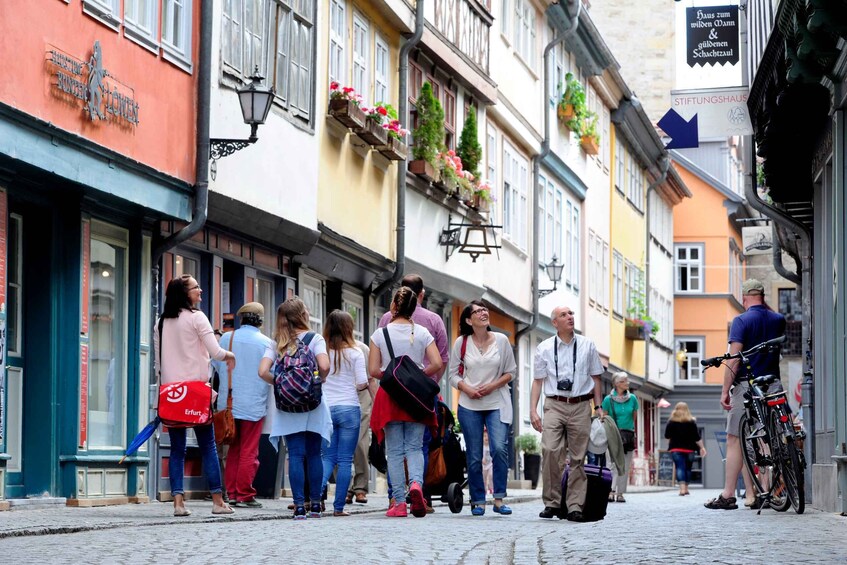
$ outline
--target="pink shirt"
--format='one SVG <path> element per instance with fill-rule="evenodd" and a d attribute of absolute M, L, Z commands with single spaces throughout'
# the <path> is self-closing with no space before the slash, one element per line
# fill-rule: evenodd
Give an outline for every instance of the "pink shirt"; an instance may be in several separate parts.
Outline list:
<path fill-rule="evenodd" d="M 156 362 L 155 366 L 157 373 L 161 369 L 161 384 L 183 381 L 205 381 L 209 379 L 210 356 L 217 360 L 225 360 L 226 350 L 220 347 L 209 321 L 201 310 L 191 311 L 182 309 L 177 318 L 164 319 L 162 332 L 166 338 L 162 344 L 160 359 L 158 322 L 154 328 L 153 344 Z"/>

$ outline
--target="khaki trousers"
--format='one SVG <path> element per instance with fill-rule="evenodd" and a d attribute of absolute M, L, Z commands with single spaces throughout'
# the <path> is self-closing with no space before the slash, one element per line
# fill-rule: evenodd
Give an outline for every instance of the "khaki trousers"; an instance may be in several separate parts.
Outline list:
<path fill-rule="evenodd" d="M 358 442 L 354 454 L 354 475 L 348 494 L 353 495 L 358 492 L 364 493 L 368 492 L 370 466 L 368 459 L 368 452 L 370 444 L 370 420 L 373 403 L 369 390 L 365 389 L 358 392 L 361 408 L 361 422 Z"/>
<path fill-rule="evenodd" d="M 566 462 L 566 456 L 570 456 L 570 472 L 567 487 L 567 512 L 582 511 L 585 501 L 587 489 L 587 480 L 583 466 L 589 440 L 590 430 L 591 404 L 588 400 L 573 405 L 558 400 L 547 398 L 544 403 L 543 412 L 543 429 L 541 442 L 542 452 L 542 478 L 543 482 L 542 497 L 545 507 L 560 508 L 562 495 L 561 490 L 561 482 Z"/>

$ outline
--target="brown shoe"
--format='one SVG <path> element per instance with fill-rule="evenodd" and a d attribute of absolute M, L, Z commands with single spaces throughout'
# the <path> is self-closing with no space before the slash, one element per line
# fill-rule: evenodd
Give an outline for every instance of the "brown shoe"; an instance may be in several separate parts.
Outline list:
<path fill-rule="evenodd" d="M 295 510 L 295 505 L 293 502 L 286 507 L 290 510 Z"/>
<path fill-rule="evenodd" d="M 435 513 L 435 509 L 430 505 L 427 505 L 426 512 L 427 514 L 431 514 Z"/>
<path fill-rule="evenodd" d="M 353 496 L 352 494 L 348 494 L 346 497 L 345 502 L 346 505 L 352 504 L 353 500 Z"/>
<path fill-rule="evenodd" d="M 355 502 L 361 504 L 368 504 L 368 500 L 365 492 L 357 492 L 355 495 Z"/>

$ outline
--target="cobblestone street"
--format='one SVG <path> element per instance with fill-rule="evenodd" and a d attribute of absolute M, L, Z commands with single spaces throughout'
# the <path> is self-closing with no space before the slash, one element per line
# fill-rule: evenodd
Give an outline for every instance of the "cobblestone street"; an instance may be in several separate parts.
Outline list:
<path fill-rule="evenodd" d="M 540 501 L 514 502 L 512 517 L 499 517 L 490 511 L 483 517 L 471 517 L 468 507 L 456 516 L 443 506 L 425 519 L 386 519 L 378 510 L 385 501 L 375 497 L 364 512 L 345 519 L 328 517 L 302 522 L 291 521 L 282 501 L 255 513 L 240 508 L 237 519 L 210 519 L 207 503 L 191 502 L 195 515 L 177 522 L 168 518 L 169 506 L 156 503 L 107 509 L 16 510 L 0 517 L 0 535 L 11 536 L 0 540 L 1 561 L 12 563 L 204 563 L 215 561 L 231 563 L 268 563 L 284 561 L 310 563 L 637 563 L 843 563 L 847 558 L 847 518 L 811 510 L 802 516 L 765 510 L 760 517 L 750 510 L 709 511 L 701 503 L 717 492 L 696 490 L 690 497 L 681 498 L 673 491 L 629 494 L 627 504 L 610 504 L 606 521 L 583 524 L 538 519 Z M 32 535 L 49 527 L 51 511 L 57 523 L 76 515 L 75 524 L 85 532 Z M 20 527 L 29 520 L 31 527 Z"/>

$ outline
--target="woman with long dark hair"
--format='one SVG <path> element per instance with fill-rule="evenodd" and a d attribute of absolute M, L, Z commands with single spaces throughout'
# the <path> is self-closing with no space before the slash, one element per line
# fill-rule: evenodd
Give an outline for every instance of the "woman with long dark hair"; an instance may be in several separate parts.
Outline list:
<path fill-rule="evenodd" d="M 156 370 L 160 377 L 160 385 L 184 381 L 208 381 L 210 360 L 226 361 L 230 369 L 235 368 L 235 356 L 219 346 L 208 318 L 196 307 L 202 300 L 202 290 L 194 277 L 185 274 L 180 278 L 171 280 L 167 285 L 163 312 L 154 329 L 153 342 Z M 203 466 L 213 500 L 212 514 L 230 514 L 234 511 L 223 501 L 221 474 L 214 437 L 213 424 L 193 427 L 201 451 Z M 187 516 L 192 513 L 185 508 L 183 483 L 186 446 L 186 428 L 173 428 L 169 429 L 170 442 L 169 473 L 175 516 Z"/>
<path fill-rule="evenodd" d="M 512 404 L 508 384 L 513 378 L 517 368 L 510 342 L 504 334 L 492 332 L 489 325 L 489 310 L 482 301 L 474 300 L 465 307 L 460 316 L 459 325 L 460 337 L 455 341 L 451 353 L 449 377 L 451 385 L 459 391 L 458 416 L 467 449 L 467 464 L 472 516 L 481 516 L 485 514 L 486 494 L 483 470 L 484 429 L 488 432 L 489 445 L 493 466 L 493 484 L 494 512 L 503 515 L 512 514 L 511 509 L 502 502 L 506 494 L 508 468 L 508 441 L 512 417 Z"/>
<path fill-rule="evenodd" d="M 307 518 L 305 504 L 305 485 L 308 478 L 310 501 L 309 518 L 320 518 L 322 513 L 320 500 L 323 472 L 321 453 L 323 442 L 330 442 L 332 435 L 332 420 L 327 404 L 322 397 L 321 403 L 312 411 L 300 413 L 293 413 L 271 410 L 271 438 L 272 442 L 284 437 L 289 459 L 289 475 L 295 509 L 294 518 L 298 520 Z M 296 351 L 298 339 L 303 341 L 314 356 L 321 379 L 326 379 L 330 366 L 325 340 L 320 334 L 312 333 L 309 323 L 309 312 L 301 298 L 293 297 L 280 304 L 277 309 L 277 317 L 274 337 L 276 341 L 267 349 L 259 367 L 259 376 L 271 384 L 274 378 L 269 369 L 277 357 Z"/>
<path fill-rule="evenodd" d="M 408 466 L 409 486 L 409 496 L 411 500 L 411 513 L 417 517 L 426 517 L 426 505 L 422 489 L 424 468 L 422 445 L 425 426 L 437 427 L 435 415 L 423 423 L 417 420 L 380 388 L 376 394 L 371 419 L 371 427 L 380 442 L 384 434 L 388 471 L 392 484 L 392 497 L 395 502 L 385 515 L 391 517 L 406 517 L 407 513 L 404 458 Z M 436 379 L 441 370 L 443 363 L 433 337 L 427 329 L 414 323 L 411 318 L 417 306 L 417 297 L 409 287 L 402 287 L 394 294 L 391 304 L 392 321 L 386 326 L 395 357 L 407 356 L 422 369 L 425 374 Z M 383 330 L 378 328 L 371 337 L 368 365 L 371 376 L 380 380 L 391 358 Z M 425 358 L 430 362 L 424 370 L 423 363 Z"/>
<path fill-rule="evenodd" d="M 350 516 L 344 509 L 347 491 L 351 482 L 353 458 L 358 441 L 361 416 L 361 409 L 358 391 L 368 388 L 368 378 L 365 367 L 365 358 L 363 352 L 357 345 L 353 336 L 354 320 L 349 313 L 335 309 L 327 318 L 324 333 L 329 355 L 330 371 L 323 386 L 323 398 L 330 408 L 333 430 L 332 439 L 328 447 L 323 450 L 323 488 L 325 489 L 334 468 L 338 466 L 333 515 L 339 517 Z"/>

